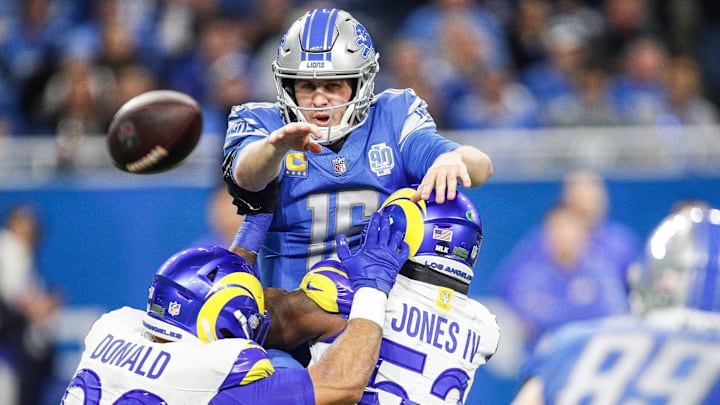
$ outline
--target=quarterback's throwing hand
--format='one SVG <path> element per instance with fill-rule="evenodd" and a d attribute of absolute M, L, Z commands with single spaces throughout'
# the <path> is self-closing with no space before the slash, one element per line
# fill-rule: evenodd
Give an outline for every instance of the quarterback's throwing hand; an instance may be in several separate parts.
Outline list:
<path fill-rule="evenodd" d="M 302 151 L 308 151 L 316 153 L 322 152 L 322 146 L 314 140 L 325 138 L 325 134 L 315 125 L 307 123 L 295 122 L 286 125 L 272 132 L 267 140 L 270 144 L 275 145 L 283 154 L 291 149 Z"/>

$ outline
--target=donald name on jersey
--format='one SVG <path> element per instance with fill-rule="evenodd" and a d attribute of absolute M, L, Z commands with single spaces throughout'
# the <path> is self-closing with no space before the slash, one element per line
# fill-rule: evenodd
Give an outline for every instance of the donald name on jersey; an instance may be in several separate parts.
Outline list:
<path fill-rule="evenodd" d="M 156 379 L 161 376 L 171 359 L 171 354 L 165 351 L 153 351 L 152 347 L 115 338 L 112 334 L 107 334 L 98 344 L 93 350 L 90 358 L 105 364 L 122 368 L 126 368 L 137 375 L 152 379 Z"/>

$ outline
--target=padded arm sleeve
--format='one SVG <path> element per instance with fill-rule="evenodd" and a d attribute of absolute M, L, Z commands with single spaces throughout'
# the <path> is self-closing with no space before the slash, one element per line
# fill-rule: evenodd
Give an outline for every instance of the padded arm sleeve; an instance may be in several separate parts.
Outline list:
<path fill-rule="evenodd" d="M 273 213 L 277 204 L 279 197 L 279 180 L 275 177 L 263 190 L 256 192 L 252 192 L 244 189 L 238 186 L 233 178 L 233 174 L 232 165 L 237 149 L 227 155 L 224 160 L 222 166 L 223 179 L 226 185 L 227 191 L 233 198 L 233 203 L 237 208 L 237 214 L 242 215 L 247 215 L 261 213 Z"/>
<path fill-rule="evenodd" d="M 324 260 L 317 263 L 305 276 L 301 282 L 300 289 L 326 312 L 337 313 L 347 319 L 349 314 L 354 294 L 348 278 L 341 263 L 335 260 Z"/>

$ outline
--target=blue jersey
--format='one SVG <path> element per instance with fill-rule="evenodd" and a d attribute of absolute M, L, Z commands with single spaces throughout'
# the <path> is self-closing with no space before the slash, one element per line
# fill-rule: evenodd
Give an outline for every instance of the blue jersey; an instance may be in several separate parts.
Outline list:
<path fill-rule="evenodd" d="M 356 246 L 363 226 L 389 194 L 401 187 L 420 182 L 426 171 L 440 154 L 453 150 L 460 145 L 438 135 L 434 119 L 427 113 L 426 104 L 411 90 L 387 90 L 376 96 L 370 108 L 366 122 L 349 134 L 338 154 L 326 147 L 319 153 L 290 151 L 284 159 L 279 176 L 280 184 L 280 200 L 260 255 L 263 285 L 278 287 L 290 290 L 297 287 L 311 266 L 321 260 L 335 256 L 335 236 L 341 233 L 348 236 L 352 247 Z M 234 107 L 230 115 L 224 150 L 226 155 L 236 149 L 263 138 L 284 125 L 278 105 L 268 103 L 252 103 Z"/>
<path fill-rule="evenodd" d="M 542 340 L 535 353 L 520 371 L 523 381 L 537 375 L 544 381 L 544 403 L 565 405 L 584 404 L 701 405 L 720 404 L 720 313 L 675 309 L 652 312 L 642 319 L 629 316 L 611 318 L 601 321 L 589 321 L 570 324 Z"/>
<path fill-rule="evenodd" d="M 315 404 L 313 385 L 307 369 L 274 369 L 264 349 L 254 342 L 246 339 L 223 339 L 207 344 L 197 339 L 166 343 L 157 343 L 147 337 L 142 322 L 146 312 L 126 307 L 105 314 L 95 322 L 85 339 L 85 347 L 79 366 L 62 399 L 62 405 L 80 404 L 93 405 L 140 403 L 149 405 L 162 404 L 282 404 Z"/>

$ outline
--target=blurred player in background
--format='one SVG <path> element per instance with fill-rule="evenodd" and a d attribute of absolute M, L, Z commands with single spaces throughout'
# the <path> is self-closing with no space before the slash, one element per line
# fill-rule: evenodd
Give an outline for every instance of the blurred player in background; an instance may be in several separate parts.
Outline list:
<path fill-rule="evenodd" d="M 377 360 L 388 293 L 402 264 L 408 257 L 408 247 L 401 232 L 391 232 L 388 215 L 372 215 L 363 245 L 355 256 L 347 256 L 344 268 L 356 293 L 347 326 L 319 363 L 309 368 L 275 370 L 262 346 L 268 324 L 264 304 L 264 294 L 255 269 L 239 256 L 225 249 L 212 246 L 191 248 L 178 253 L 166 261 L 157 272 L 150 289 L 147 312 L 126 307 L 105 314 L 94 324 L 85 341 L 85 349 L 79 366 L 63 397 L 62 404 L 137 403 L 150 404 L 173 403 L 216 404 L 226 403 L 305 404 L 357 403 Z"/>
<path fill-rule="evenodd" d="M 630 265 L 637 261 L 642 249 L 640 239 L 628 225 L 611 217 L 610 197 L 606 182 L 599 172 L 586 169 L 576 169 L 566 174 L 563 179 L 560 199 L 561 203 L 575 210 L 585 218 L 590 229 L 591 244 L 590 248 L 598 252 L 611 262 L 612 266 L 608 266 L 609 276 L 625 281 L 627 277 L 627 271 Z"/>
<path fill-rule="evenodd" d="M 9 207 L 0 230 L 0 403 L 11 405 L 16 404 L 33 405 L 42 403 L 42 389 L 51 382 L 56 357 L 55 353 L 56 347 L 55 336 L 57 316 L 62 306 L 61 296 L 47 286 L 37 266 L 37 256 L 42 237 L 43 228 L 41 219 L 33 204 L 21 203 Z"/>
<path fill-rule="evenodd" d="M 569 322 L 628 313 L 627 292 L 624 280 L 619 278 L 614 270 L 615 264 L 608 253 L 599 250 L 592 245 L 593 232 L 586 220 L 577 210 L 565 205 L 556 205 L 549 208 L 543 218 L 539 234 L 522 241 L 506 260 L 501 269 L 497 291 L 507 305 L 522 321 L 524 344 L 530 351 L 544 333 Z M 532 245 L 527 244 L 530 239 L 536 242 Z"/>
<path fill-rule="evenodd" d="M 427 113 L 427 104 L 410 89 L 399 90 L 393 89 L 374 95 L 374 80 L 379 68 L 378 55 L 369 34 L 362 24 L 345 11 L 337 9 L 315 9 L 309 11 L 291 25 L 279 44 L 277 58 L 272 65 L 278 95 L 276 103 L 249 103 L 233 107 L 230 114 L 224 148 L 225 160 L 223 167 L 225 180 L 251 191 L 261 190 L 277 178 L 280 183 L 280 199 L 260 256 L 263 284 L 289 290 L 297 287 L 305 274 L 316 263 L 335 254 L 335 234 L 347 234 L 353 247 L 358 243 L 363 225 L 384 199 L 399 187 L 415 183 L 419 185 L 413 199 L 428 199 L 432 191 L 436 192 L 438 204 L 455 198 L 457 186 L 474 187 L 481 185 L 492 174 L 492 164 L 487 155 L 475 147 L 462 146 L 439 135 L 433 118 Z M 271 220 L 269 216 L 256 216 L 252 220 Z"/>
<path fill-rule="evenodd" d="M 193 245 L 209 244 L 226 247 L 230 246 L 237 231 L 244 219 L 245 215 L 236 215 L 237 210 L 233 203 L 233 199 L 227 191 L 225 184 L 221 184 L 211 190 L 206 203 L 206 213 L 207 231 L 194 241 Z"/>
<path fill-rule="evenodd" d="M 698 205 L 690 205 L 670 214 L 655 230 L 647 242 L 646 261 L 629 272 L 630 296 L 636 316 L 613 317 L 602 320 L 573 323 L 545 337 L 521 372 L 524 382 L 512 405 L 573 404 L 657 404 L 708 405 L 720 403 L 720 276 L 720 210 Z"/>
<path fill-rule="evenodd" d="M 521 340 L 514 346 L 523 352 L 531 351 L 544 333 L 569 322 L 625 314 L 629 309 L 627 299 L 627 268 L 638 259 L 641 252 L 641 241 L 627 225 L 611 217 L 609 191 L 602 176 L 594 171 L 582 168 L 569 171 L 563 178 L 556 203 L 545 211 L 541 224 L 531 227 L 520 239 L 502 261 L 495 274 L 495 289 L 503 304 L 517 316 L 523 331 L 513 335 Z M 509 348 L 507 340 L 503 348 Z"/>
<path fill-rule="evenodd" d="M 466 400 L 476 372 L 496 351 L 499 338 L 499 329 L 494 316 L 485 306 L 467 296 L 483 234 L 482 223 L 476 208 L 464 194 L 458 193 L 455 199 L 441 204 L 436 202 L 432 193 L 428 201 L 411 202 L 415 188 L 403 188 L 389 196 L 380 212 L 389 214 L 393 230 L 404 232 L 411 253 L 389 295 L 379 359 L 361 404 L 462 404 Z M 273 319 L 266 346 L 290 350 L 302 340 L 313 339 L 311 365 L 317 362 L 345 324 L 353 299 L 353 289 L 343 269 L 350 255 L 346 239 L 341 238 L 338 251 L 341 260 L 324 260 L 317 263 L 303 279 L 299 289 L 289 292 L 280 306 L 272 298 L 268 298 L 268 311 Z"/>

